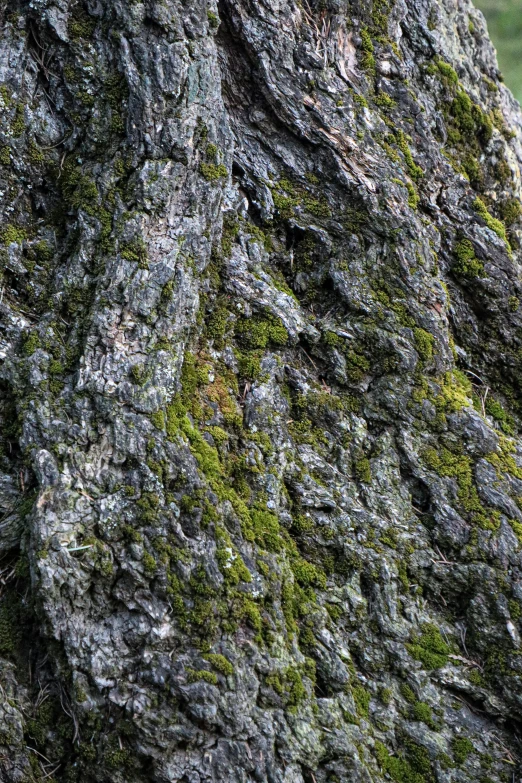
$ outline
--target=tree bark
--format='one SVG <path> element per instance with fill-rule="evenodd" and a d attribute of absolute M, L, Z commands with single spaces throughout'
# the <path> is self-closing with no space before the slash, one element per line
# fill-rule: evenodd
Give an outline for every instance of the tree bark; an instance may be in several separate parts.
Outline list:
<path fill-rule="evenodd" d="M 44 780 L 67 783 L 378 783 L 497 783 L 522 779 L 519 718 L 522 701 L 520 618 L 522 614 L 522 356 L 520 176 L 522 119 L 519 106 L 503 84 L 482 15 L 466 0 L 199 0 L 4 0 L 0 4 L 0 206 L 0 779 L 9 783 Z"/>

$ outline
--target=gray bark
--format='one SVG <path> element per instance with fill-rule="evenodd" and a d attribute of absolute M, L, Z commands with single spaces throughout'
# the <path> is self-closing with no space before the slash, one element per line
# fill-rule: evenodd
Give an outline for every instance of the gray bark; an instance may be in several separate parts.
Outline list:
<path fill-rule="evenodd" d="M 522 781 L 519 717 L 522 701 L 520 618 L 522 614 L 522 353 L 520 180 L 522 125 L 521 109 L 503 84 L 482 15 L 466 0 L 222 0 L 220 4 L 174 0 L 1 0 L 0 5 L 0 209 L 0 777 L 2 781 L 240 783 L 458 783 Z"/>

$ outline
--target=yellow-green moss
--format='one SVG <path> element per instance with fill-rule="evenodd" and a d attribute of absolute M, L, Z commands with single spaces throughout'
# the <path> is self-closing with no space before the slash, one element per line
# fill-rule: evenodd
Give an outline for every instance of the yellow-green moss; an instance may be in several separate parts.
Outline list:
<path fill-rule="evenodd" d="M 373 73 L 375 69 L 374 47 L 370 33 L 366 26 L 362 26 L 360 31 L 361 39 L 361 48 L 362 52 L 361 59 L 361 67 L 371 73 Z"/>
<path fill-rule="evenodd" d="M 450 651 L 449 647 L 444 640 L 438 628 L 434 625 L 430 623 L 425 623 L 422 627 L 420 634 L 415 637 L 413 642 L 406 645 L 409 653 L 416 659 L 420 661 L 426 669 L 437 669 L 446 665 Z"/>
<path fill-rule="evenodd" d="M 371 698 L 371 694 L 361 685 L 355 685 L 351 687 L 351 691 L 359 717 L 366 718 L 369 716 L 369 706 Z"/>
<path fill-rule="evenodd" d="M 199 168 L 200 172 L 205 179 L 210 182 L 216 182 L 227 177 L 228 177 L 228 170 L 224 164 L 220 164 L 201 162 Z"/>
<path fill-rule="evenodd" d="M 213 12 L 209 10 L 208 12 L 207 10 L 207 17 L 209 24 L 210 28 L 214 31 L 218 29 L 220 24 L 220 20 L 218 16 Z"/>
<path fill-rule="evenodd" d="M 420 722 L 422 722 L 430 728 L 436 731 L 437 724 L 433 717 L 432 709 L 427 703 L 419 701 L 413 705 L 412 714 L 414 719 Z"/>
<path fill-rule="evenodd" d="M 409 147 L 408 138 L 404 132 L 400 128 L 395 134 L 397 145 L 403 154 L 411 178 L 415 181 L 421 178 L 424 173 L 421 167 L 416 164 L 413 159 L 413 156 Z"/>
<path fill-rule="evenodd" d="M 417 352 L 421 360 L 425 362 L 429 361 L 433 358 L 434 336 L 422 328 L 414 328 L 414 335 Z"/>
<path fill-rule="evenodd" d="M 144 241 L 141 237 L 136 237 L 131 241 L 123 245 L 120 249 L 120 254 L 123 259 L 137 263 L 140 269 L 148 269 L 149 266 L 148 261 L 147 247 Z"/>
<path fill-rule="evenodd" d="M 157 564 L 155 558 L 148 552 L 144 550 L 142 561 L 144 568 L 145 574 L 150 577 L 154 576 L 156 572 L 157 568 Z"/>
<path fill-rule="evenodd" d="M 435 61 L 435 65 L 438 71 L 442 78 L 447 84 L 452 85 L 457 85 L 459 81 L 458 76 L 454 68 L 448 63 L 439 57 L 437 57 Z"/>
<path fill-rule="evenodd" d="M 36 331 L 31 332 L 25 337 L 23 345 L 23 351 L 26 356 L 31 356 L 41 345 L 39 336 Z"/>
<path fill-rule="evenodd" d="M 503 222 L 493 217 L 488 210 L 481 198 L 477 197 L 473 203 L 473 206 L 475 210 L 480 216 L 489 228 L 497 234 L 506 244 L 509 250 L 511 249 L 508 240 L 505 226 Z"/>
<path fill-rule="evenodd" d="M 249 319 L 240 319 L 237 324 L 236 329 L 236 336 L 238 340 L 250 349 L 262 349 L 267 347 L 271 343 L 275 345 L 283 345 L 287 343 L 288 339 L 288 333 L 281 320 L 277 317 L 270 314 L 262 316 L 256 316 Z"/>
<path fill-rule="evenodd" d="M 460 766 L 465 763 L 469 755 L 474 752 L 474 747 L 472 742 L 467 737 L 454 737 L 451 744 L 452 746 L 453 756 L 456 764 Z"/>
<path fill-rule="evenodd" d="M 150 415 L 150 419 L 154 426 L 159 430 L 165 430 L 166 421 L 165 414 L 163 410 L 159 410 L 154 412 Z"/>
<path fill-rule="evenodd" d="M 476 258 L 474 248 L 470 240 L 464 239 L 456 243 L 454 251 L 457 261 L 452 267 L 452 271 L 459 276 L 471 279 L 484 276 L 484 266 L 482 262 Z"/>
<path fill-rule="evenodd" d="M 377 740 L 375 744 L 375 755 L 379 765 L 390 777 L 396 783 L 430 783 L 433 779 L 431 772 L 431 763 L 427 750 L 410 739 L 405 739 L 405 755 L 402 751 L 397 755 L 390 755 L 384 744 Z"/>
<path fill-rule="evenodd" d="M 495 511 L 489 511 L 482 505 L 474 482 L 472 461 L 466 454 L 454 453 L 443 447 L 439 453 L 434 448 L 428 448 L 423 453 L 424 460 L 429 467 L 434 470 L 441 476 L 456 478 L 458 488 L 457 496 L 464 509 L 481 528 L 485 529 L 494 530 L 498 529 L 500 522 L 499 513 Z M 487 455 L 494 461 L 496 455 Z"/>
<path fill-rule="evenodd" d="M 11 162 L 11 152 L 9 146 L 0 146 L 0 163 L 5 166 L 9 166 Z"/>
<path fill-rule="evenodd" d="M 26 239 L 27 235 L 26 231 L 23 229 L 15 226 L 10 223 L 0 230 L 0 239 L 4 245 L 9 245 L 14 243 L 21 244 Z"/>
<path fill-rule="evenodd" d="M 219 654 L 208 653 L 203 657 L 207 660 L 222 674 L 225 676 L 229 676 L 233 675 L 234 671 L 234 667 L 223 655 Z"/>
<path fill-rule="evenodd" d="M 412 209 L 416 210 L 420 199 L 419 198 L 418 192 L 415 186 L 411 182 L 407 181 L 406 183 L 406 187 L 408 191 L 408 204 Z"/>
<path fill-rule="evenodd" d="M 213 685 L 217 685 L 218 679 L 216 674 L 207 670 L 196 670 L 192 668 L 188 667 L 185 669 L 187 676 L 189 682 L 205 681 L 206 682 Z"/>
<path fill-rule="evenodd" d="M 370 484 L 372 480 L 371 470 L 371 466 L 370 462 L 368 458 L 361 458 L 356 460 L 354 464 L 354 471 L 357 479 L 363 483 Z"/>
<path fill-rule="evenodd" d="M 498 400 L 491 396 L 486 397 L 485 407 L 486 412 L 495 419 L 503 431 L 508 435 L 514 435 L 514 420 L 506 411 Z"/>

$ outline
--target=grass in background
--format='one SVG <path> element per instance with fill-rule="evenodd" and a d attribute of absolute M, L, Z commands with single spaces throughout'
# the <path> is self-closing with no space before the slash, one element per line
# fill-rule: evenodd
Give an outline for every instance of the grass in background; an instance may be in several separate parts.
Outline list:
<path fill-rule="evenodd" d="M 484 14 L 487 20 L 491 38 L 497 50 L 499 66 L 504 76 L 505 82 L 518 100 L 522 103 L 522 0 L 474 0 L 475 4 Z"/>

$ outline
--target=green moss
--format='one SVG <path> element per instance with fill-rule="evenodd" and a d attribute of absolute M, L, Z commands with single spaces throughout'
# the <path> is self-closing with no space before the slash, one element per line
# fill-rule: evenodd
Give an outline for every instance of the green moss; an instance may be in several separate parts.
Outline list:
<path fill-rule="evenodd" d="M 253 508 L 250 513 L 252 524 L 252 529 L 256 543 L 270 551 L 277 552 L 282 549 L 282 540 L 280 534 L 280 528 L 278 519 L 273 513 L 261 508 Z"/>
<path fill-rule="evenodd" d="M 99 197 L 96 183 L 88 176 L 83 173 L 81 167 L 73 161 L 69 159 L 63 165 L 60 182 L 64 201 L 72 208 L 76 210 L 81 210 L 94 217 L 99 211 L 98 203 Z"/>
<path fill-rule="evenodd" d="M 452 741 L 452 749 L 455 762 L 459 767 L 464 764 L 470 754 L 474 752 L 474 747 L 472 743 L 468 738 L 462 737 L 455 737 Z"/>
<path fill-rule="evenodd" d="M 159 430 L 164 430 L 166 425 L 166 421 L 165 414 L 163 410 L 159 410 L 154 412 L 150 415 L 150 419 L 154 426 Z"/>
<path fill-rule="evenodd" d="M 294 667 L 290 667 L 283 672 L 274 673 L 267 676 L 265 682 L 270 687 L 280 696 L 284 698 L 287 706 L 295 708 L 306 698 L 307 694 L 300 671 Z"/>
<path fill-rule="evenodd" d="M 509 250 L 511 249 L 507 238 L 506 227 L 501 221 L 493 217 L 489 212 L 485 204 L 481 198 L 477 197 L 473 204 L 475 210 L 484 221 L 488 227 L 498 235 L 506 244 Z"/>
<path fill-rule="evenodd" d="M 381 108 L 386 109 L 390 109 L 396 107 L 396 102 L 391 96 L 384 92 L 380 92 L 374 99 L 375 104 Z"/>
<path fill-rule="evenodd" d="M 207 13 L 207 17 L 209 24 L 210 28 L 215 31 L 219 28 L 220 24 L 220 20 L 218 16 L 213 12 L 209 10 Z"/>
<path fill-rule="evenodd" d="M 41 346 L 40 339 L 38 333 L 33 331 L 31 332 L 25 337 L 23 345 L 23 352 L 25 356 L 30 356 Z"/>
<path fill-rule="evenodd" d="M 318 218 L 327 218 L 331 216 L 331 210 L 327 201 L 326 198 L 318 199 L 307 196 L 303 197 L 303 204 L 308 212 Z"/>
<path fill-rule="evenodd" d="M 354 383 L 359 383 L 370 370 L 370 364 L 364 355 L 352 350 L 348 350 L 345 352 L 346 364 L 346 375 L 349 382 Z"/>
<path fill-rule="evenodd" d="M 489 395 L 486 399 L 485 406 L 486 412 L 495 419 L 505 433 L 509 435 L 514 435 L 514 420 L 505 410 L 501 404 L 496 399 Z"/>
<path fill-rule="evenodd" d="M 76 42 L 84 39 L 89 40 L 93 35 L 96 25 L 96 20 L 89 16 L 80 5 L 76 5 L 73 12 L 69 18 L 68 25 L 68 32 L 70 39 Z"/>
<path fill-rule="evenodd" d="M 373 30 L 379 35 L 379 39 L 385 42 L 387 41 L 389 13 L 394 4 L 394 0 L 373 0 L 371 16 Z"/>
<path fill-rule="evenodd" d="M 208 338 L 213 340 L 216 348 L 220 349 L 224 348 L 224 337 L 230 321 L 230 313 L 228 300 L 218 300 L 211 314 L 207 318 L 205 326 L 205 332 Z"/>
<path fill-rule="evenodd" d="M 355 685 L 351 687 L 351 691 L 359 717 L 366 718 L 369 716 L 369 706 L 371 698 L 371 694 L 361 685 Z"/>
<path fill-rule="evenodd" d="M 205 152 L 206 158 L 211 162 L 216 163 L 218 160 L 219 151 L 217 146 L 213 143 L 209 143 L 206 148 Z"/>
<path fill-rule="evenodd" d="M 186 416 L 181 422 L 181 430 L 187 437 L 191 445 L 191 449 L 197 460 L 200 470 L 209 478 L 220 479 L 223 475 L 223 468 L 217 450 L 213 447 L 204 439 L 199 431 L 191 424 Z"/>
<path fill-rule="evenodd" d="M 161 313 L 164 314 L 166 313 L 168 306 L 172 300 L 173 295 L 175 288 L 175 281 L 172 279 L 165 284 L 162 289 L 160 296 L 160 304 L 159 308 Z"/>
<path fill-rule="evenodd" d="M 410 586 L 408 575 L 408 571 L 407 566 L 405 562 L 402 561 L 398 563 L 398 577 L 403 589 L 406 593 L 409 592 Z"/>
<path fill-rule="evenodd" d="M 409 147 L 407 135 L 401 130 L 399 130 L 395 133 L 397 145 L 403 154 L 410 176 L 415 181 L 421 178 L 424 173 L 421 167 L 416 164 L 413 159 L 413 156 Z"/>
<path fill-rule="evenodd" d="M 390 777 L 396 783 L 427 783 L 433 780 L 431 773 L 431 765 L 428 753 L 425 748 L 408 739 L 405 743 L 406 754 L 390 755 L 384 744 L 379 741 L 375 742 L 375 755 L 380 766 Z"/>
<path fill-rule="evenodd" d="M 484 174 L 481 166 L 475 155 L 471 152 L 467 152 L 462 159 L 462 167 L 464 172 L 473 186 L 477 188 L 483 184 Z"/>
<path fill-rule="evenodd" d="M 21 136 L 24 133 L 26 125 L 25 122 L 25 109 L 24 105 L 20 103 L 16 107 L 15 116 L 11 124 L 11 130 L 14 137 L 17 138 Z"/>
<path fill-rule="evenodd" d="M 493 125 L 490 118 L 486 115 L 478 105 L 473 103 L 467 93 L 460 89 L 450 106 L 450 115 L 453 121 L 453 141 L 457 140 L 460 141 L 461 135 L 468 136 L 477 136 L 482 143 L 486 144 L 491 138 L 493 130 Z"/>
<path fill-rule="evenodd" d="M 496 468 L 499 479 L 502 478 L 502 473 L 508 473 L 522 481 L 522 468 L 519 468 L 513 456 L 516 452 L 516 448 L 514 442 L 503 435 L 499 433 L 499 447 L 497 451 L 486 455 L 486 459 Z"/>
<path fill-rule="evenodd" d="M 104 763 L 108 769 L 115 770 L 123 767 L 128 764 L 131 758 L 131 752 L 126 748 L 120 748 L 115 742 L 110 748 L 106 750 L 103 757 Z"/>
<path fill-rule="evenodd" d="M 216 557 L 218 564 L 227 584 L 232 585 L 236 585 L 242 582 L 252 582 L 252 577 L 242 558 L 233 545 L 229 535 L 223 528 L 218 527 L 216 530 L 217 548 Z"/>
<path fill-rule="evenodd" d="M 186 668 L 186 672 L 188 681 L 191 682 L 204 681 L 208 683 L 213 685 L 217 685 L 218 681 L 217 675 L 215 673 L 205 670 L 197 670 L 190 668 Z"/>
<path fill-rule="evenodd" d="M 28 156 L 30 160 L 33 164 L 38 165 L 43 163 L 45 158 L 43 153 L 39 147 L 33 142 L 31 142 L 28 147 Z"/>
<path fill-rule="evenodd" d="M 414 185 L 410 182 L 406 182 L 406 187 L 408 191 L 408 204 L 412 209 L 416 210 L 420 199 L 419 198 L 418 192 Z"/>
<path fill-rule="evenodd" d="M 148 577 L 152 577 L 155 575 L 157 568 L 157 563 L 154 557 L 148 552 L 144 551 L 142 560 L 144 568 L 145 573 Z"/>
<path fill-rule="evenodd" d="M 140 364 L 135 364 L 130 369 L 130 375 L 134 383 L 139 386 L 143 386 L 150 380 L 151 376 L 151 371 L 147 369 L 144 365 Z"/>
<path fill-rule="evenodd" d="M 472 460 L 466 455 L 450 452 L 447 448 L 443 448 L 439 453 L 435 449 L 429 448 L 424 451 L 423 456 L 427 465 L 441 476 L 456 478 L 458 488 L 457 496 L 463 508 L 470 516 L 474 522 L 484 529 L 497 530 L 500 523 L 498 511 L 488 512 L 480 501 L 473 477 Z M 500 459 L 499 455 L 488 455 L 488 459 L 494 464 L 495 459 Z"/>
<path fill-rule="evenodd" d="M 218 164 L 202 162 L 200 163 L 199 170 L 202 176 L 209 182 L 217 182 L 217 181 L 228 177 L 228 170 L 224 164 Z"/>
<path fill-rule="evenodd" d="M 242 378 L 250 380 L 256 380 L 261 378 L 261 363 L 262 353 L 253 351 L 244 352 L 240 351 L 236 351 L 236 357 L 238 361 L 238 366 L 239 374 Z"/>
<path fill-rule="evenodd" d="M 510 615 L 513 620 L 518 621 L 522 615 L 522 607 L 519 601 L 514 599 L 510 599 L 509 604 L 509 609 Z"/>
<path fill-rule="evenodd" d="M 11 152 L 9 146 L 0 146 L 0 163 L 5 166 L 9 166 L 11 162 Z"/>
<path fill-rule="evenodd" d="M 17 227 L 11 224 L 9 224 L 0 230 L 0 239 L 4 245 L 9 245 L 15 243 L 21 245 L 27 237 L 27 233 L 24 229 Z"/>
<path fill-rule="evenodd" d="M 46 240 L 41 240 L 34 245 L 32 249 L 36 257 L 37 262 L 42 266 L 47 267 L 52 259 L 53 257 L 53 251 Z"/>
<path fill-rule="evenodd" d="M 109 129 L 114 133 L 118 134 L 122 134 L 125 128 L 125 118 L 122 109 L 129 95 L 129 91 L 127 83 L 123 74 L 116 70 L 108 75 L 104 82 L 103 96 L 106 100 L 111 110 Z"/>
<path fill-rule="evenodd" d="M 483 263 L 475 257 L 475 253 L 474 248 L 470 240 L 465 239 L 457 242 L 454 251 L 457 260 L 451 270 L 458 276 L 472 279 L 478 277 L 483 277 L 485 272 Z"/>
<path fill-rule="evenodd" d="M 354 471 L 357 479 L 363 483 L 370 484 L 372 480 L 371 469 L 371 465 L 369 459 L 365 458 L 362 458 L 357 460 L 354 464 Z"/>
<path fill-rule="evenodd" d="M 49 698 L 37 709 L 34 717 L 28 720 L 27 725 L 27 730 L 28 734 L 38 747 L 43 747 L 49 735 L 53 730 L 54 726 L 54 722 L 56 718 L 54 701 Z"/>
<path fill-rule="evenodd" d="M 158 516 L 158 512 L 160 501 L 159 497 L 155 493 L 149 492 L 143 492 L 140 498 L 135 502 L 140 512 L 140 519 L 143 524 L 153 525 L 157 522 Z"/>
<path fill-rule="evenodd" d="M 13 654 L 18 643 L 20 634 L 17 625 L 17 613 L 14 606 L 7 603 L 5 599 L 0 605 L 0 654 L 5 655 L 9 655 Z"/>
<path fill-rule="evenodd" d="M 459 81 L 457 73 L 451 65 L 438 57 L 435 62 L 435 64 L 442 78 L 448 85 L 452 85 L 456 86 Z"/>
<path fill-rule="evenodd" d="M 61 375 L 64 371 L 64 367 L 60 361 L 53 359 L 49 364 L 49 368 L 48 370 L 50 375 Z"/>
<path fill-rule="evenodd" d="M 406 645 L 411 656 L 420 661 L 426 669 L 437 669 L 447 665 L 450 649 L 442 637 L 438 628 L 434 625 L 430 623 L 425 623 L 422 627 L 421 634 L 416 637 L 413 643 Z"/>
<path fill-rule="evenodd" d="M 430 361 L 433 357 L 434 338 L 432 334 L 421 328 L 413 328 L 416 347 L 419 356 L 423 362 Z"/>
<path fill-rule="evenodd" d="M 7 108 L 12 104 L 12 99 L 10 90 L 6 84 L 0 84 L 0 97 Z"/>
<path fill-rule="evenodd" d="M 256 605 L 252 600 L 245 600 L 243 606 L 243 612 L 246 619 L 253 630 L 259 633 L 261 630 L 263 625 L 261 615 L 259 609 Z"/>
<path fill-rule="evenodd" d="M 362 52 L 361 59 L 361 67 L 371 73 L 375 72 L 375 65 L 374 48 L 370 32 L 366 26 L 362 26 L 360 31 L 361 39 L 361 48 Z"/>
<path fill-rule="evenodd" d="M 326 588 L 326 575 L 318 567 L 300 557 L 297 557 L 292 561 L 291 566 L 296 581 L 303 587 L 318 587 L 322 589 Z"/>
<path fill-rule="evenodd" d="M 234 667 L 224 656 L 220 654 L 215 654 L 209 653 L 204 656 L 219 672 L 225 676 L 230 676 L 234 674 Z"/>
<path fill-rule="evenodd" d="M 149 269 L 147 248 L 143 239 L 139 237 L 124 245 L 120 249 L 120 254 L 123 259 L 137 263 L 140 269 Z"/>
<path fill-rule="evenodd" d="M 432 711 L 429 705 L 423 702 L 419 702 L 414 703 L 412 712 L 415 720 L 422 722 L 430 728 L 436 731 L 437 724 L 433 717 Z"/>
<path fill-rule="evenodd" d="M 518 220 L 520 216 L 522 208 L 520 201 L 515 198 L 504 200 L 500 205 L 499 210 L 502 219 L 506 226 L 510 226 Z"/>
<path fill-rule="evenodd" d="M 385 687 L 379 687 L 379 697 L 381 701 L 384 705 L 389 706 L 391 703 L 393 696 L 393 692 L 391 688 Z"/>
<path fill-rule="evenodd" d="M 250 349 L 262 349 L 267 347 L 271 343 L 275 345 L 283 345 L 287 343 L 288 339 L 288 333 L 281 320 L 277 317 L 267 313 L 264 317 L 256 316 L 250 319 L 239 319 L 236 326 L 236 338 L 244 345 Z"/>
<path fill-rule="evenodd" d="M 368 108 L 368 103 L 364 95 L 357 93 L 353 92 L 353 98 L 355 102 L 356 103 L 363 108 Z"/>
<path fill-rule="evenodd" d="M 400 688 L 400 692 L 401 694 L 409 704 L 414 704 L 418 701 L 414 691 L 409 685 L 405 683 L 401 683 Z"/>
<path fill-rule="evenodd" d="M 124 525 L 122 528 L 122 532 L 125 540 L 129 541 L 133 543 L 143 543 L 143 538 L 142 534 L 130 525 Z"/>
<path fill-rule="evenodd" d="M 288 700 L 289 707 L 296 707 L 305 699 L 307 695 L 305 687 L 302 681 L 301 675 L 297 668 L 289 667 L 286 673 L 286 677 L 287 687 L 289 687 Z"/>
<path fill-rule="evenodd" d="M 471 383 L 467 376 L 462 372 L 458 370 L 453 370 L 446 373 L 438 379 L 439 389 L 437 396 L 431 399 L 440 413 L 455 413 L 467 407 L 471 407 L 472 387 Z"/>

